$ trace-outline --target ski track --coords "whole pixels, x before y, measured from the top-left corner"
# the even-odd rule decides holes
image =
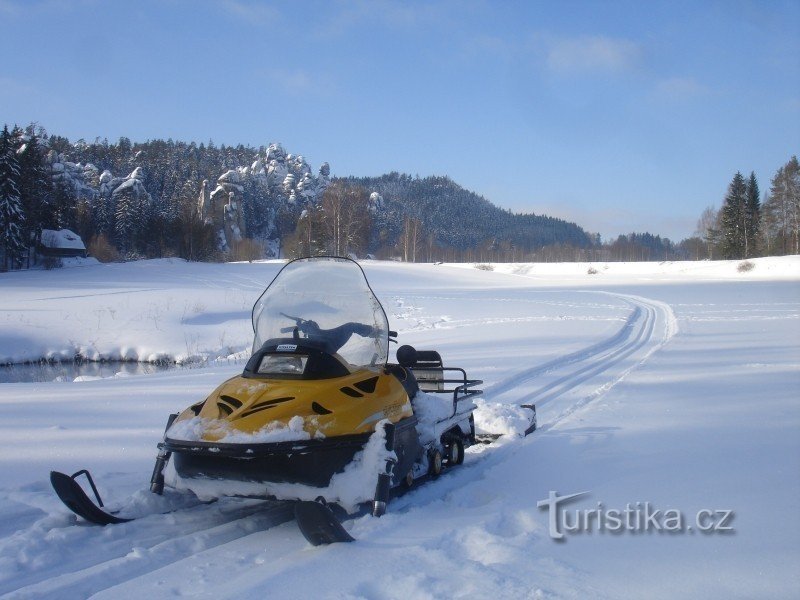
[[[608,292],[585,292],[595,294],[606,294],[622,300],[631,306],[632,310],[624,324],[614,335],[586,348],[534,367],[517,372],[484,390],[486,398],[498,398],[514,392],[513,403],[535,403],[538,409],[558,400],[563,406],[562,412],[542,425],[539,430],[546,430],[588,403],[600,397],[642,364],[655,352],[665,345],[678,331],[677,320],[670,306],[665,303],[637,296]],[[544,385],[520,395],[519,391],[528,387],[541,378],[549,380]]]
[[[113,594],[114,588],[137,580],[144,581],[154,572],[170,564],[180,571],[182,562],[189,564],[205,553],[219,551],[225,545],[225,554],[232,552],[230,544],[258,533],[260,547],[269,546],[271,537],[284,534],[268,530],[292,519],[292,506],[282,505],[264,508],[264,504],[237,506],[233,500],[162,515],[156,514],[128,523],[105,528],[76,524],[76,519],[61,512],[41,516],[41,512],[20,508],[19,517],[31,524],[20,528],[0,542],[0,564],[19,563],[22,557],[29,557],[27,564],[20,564],[11,580],[0,581],[0,594],[4,598],[78,598],[104,592]],[[536,403],[537,407],[553,408],[555,416],[540,424],[539,436],[605,393],[667,343],[678,331],[677,320],[668,304],[640,297],[610,292],[581,292],[608,296],[626,302],[632,309],[621,328],[607,338],[584,349],[517,372],[486,388],[485,398],[516,403]],[[467,485],[525,443],[535,441],[535,437],[524,440],[503,440],[491,446],[469,449],[464,466],[447,472],[433,484],[424,484],[392,502],[392,512],[400,518],[414,518],[412,513]],[[347,526],[357,534],[373,538],[389,525],[368,517],[360,517]],[[225,561],[229,567],[216,566],[222,574],[229,568],[232,576],[252,566]],[[450,327],[468,327],[496,321],[449,321],[443,318]],[[394,297],[396,309],[403,311],[420,310]],[[84,554],[67,551],[80,545],[81,540],[92,551]],[[569,303],[550,303],[569,307],[580,305]],[[496,322],[513,322],[518,319],[500,319]]]
[[[293,518],[293,507],[283,504],[265,507],[263,502],[232,500],[223,506],[199,507],[165,515],[154,515],[108,528],[82,524],[75,525],[75,518],[67,517],[67,527],[59,526],[48,529],[48,517],[33,527],[40,530],[47,548],[42,547],[42,539],[31,540],[29,535],[11,536],[0,550],[0,561],[22,554],[46,561],[50,560],[50,567],[21,576],[11,583],[17,588],[8,590],[8,582],[0,582],[0,593],[8,593],[2,598],[84,598],[118,584],[147,574],[165,566],[254,533],[262,533]],[[96,551],[82,555],[61,551],[59,547],[74,548],[79,538],[84,538],[86,547],[91,548],[100,541],[103,548],[103,559],[98,562]],[[234,504],[243,502],[246,506],[238,507]]]

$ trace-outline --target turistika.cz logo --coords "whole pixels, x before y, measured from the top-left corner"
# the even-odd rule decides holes
[[[705,534],[717,534],[732,533],[734,530],[731,524],[734,518],[734,511],[729,509],[702,509],[697,511],[692,520],[677,509],[658,510],[649,502],[627,503],[624,509],[606,508],[601,501],[597,503],[595,508],[567,509],[564,505],[587,495],[591,492],[582,492],[559,496],[556,491],[550,491],[547,499],[538,501],[537,506],[549,511],[549,534],[552,539],[564,541],[565,533],[590,533],[594,532],[617,534],[628,532],[637,533],[647,532],[664,533],[679,533],[699,531]]]

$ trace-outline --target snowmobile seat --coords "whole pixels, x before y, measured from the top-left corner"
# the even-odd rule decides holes
[[[410,369],[413,373],[421,390],[426,391],[442,391],[444,388],[443,363],[440,355],[437,351],[431,350],[417,350],[411,346],[405,345],[398,348],[397,353],[398,362],[403,366]]]
[[[419,388],[417,381],[412,371],[408,368],[401,365],[393,364],[387,364],[387,371],[400,381],[407,394],[410,399],[414,398]]]

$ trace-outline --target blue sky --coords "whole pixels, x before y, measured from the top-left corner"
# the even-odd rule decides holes
[[[71,140],[126,136],[135,141],[164,138],[257,146],[280,140],[288,151],[303,154],[315,169],[326,160],[335,175],[376,175],[393,170],[421,175],[446,175],[504,208],[563,217],[607,238],[631,231],[650,231],[678,240],[691,234],[703,208],[720,204],[733,173],[755,171],[763,192],[776,169],[800,149],[800,1],[717,2],[577,1],[524,2],[482,1],[402,2],[376,1],[262,2],[247,0],[0,0],[0,122],[24,124],[34,121]]]

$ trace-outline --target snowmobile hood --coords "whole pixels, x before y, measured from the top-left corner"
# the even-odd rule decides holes
[[[385,418],[393,422],[413,415],[412,407],[407,393],[397,378],[381,369],[367,368],[340,377],[308,380],[298,379],[255,379],[251,377],[237,376],[221,384],[206,400],[191,407],[181,413],[167,433],[168,439],[188,441],[253,444],[318,439],[373,432],[377,422]]]

